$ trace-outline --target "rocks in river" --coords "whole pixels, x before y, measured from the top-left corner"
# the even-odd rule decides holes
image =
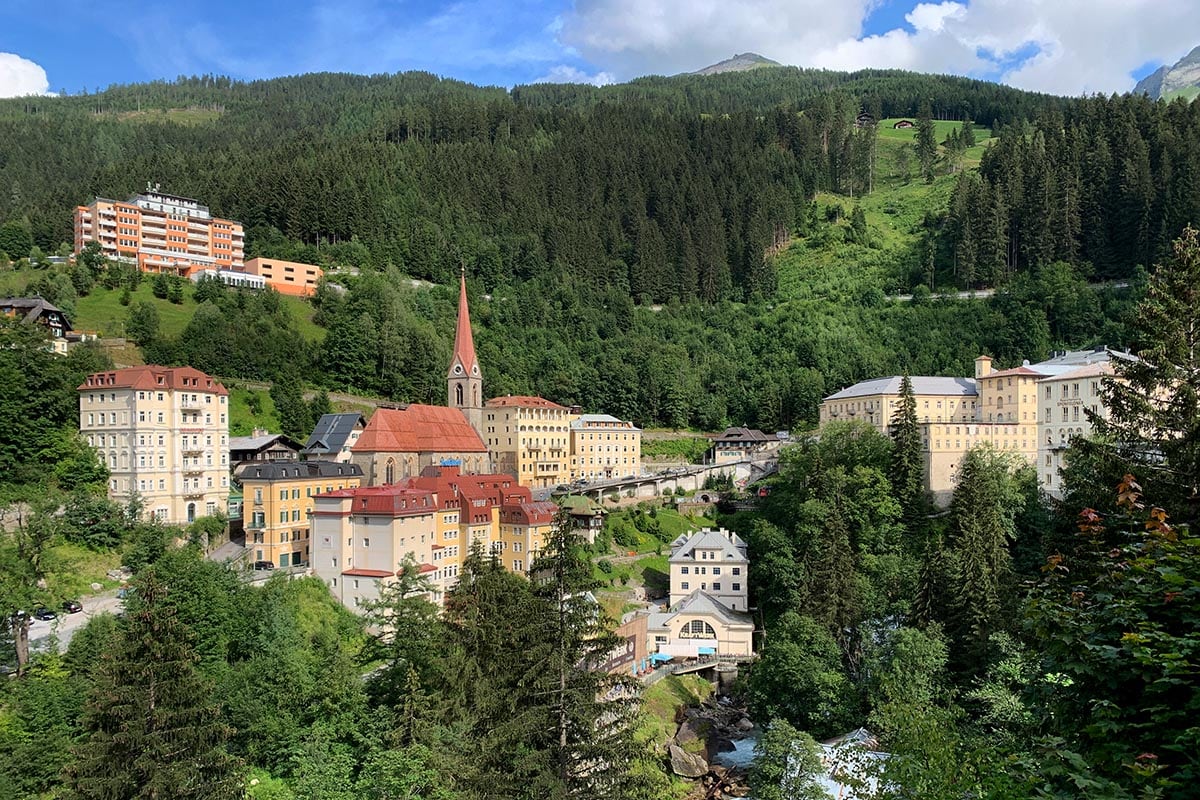
[[[709,770],[708,762],[700,755],[687,752],[677,744],[670,744],[669,751],[672,770],[676,775],[687,778],[699,778],[707,774]]]
[[[711,728],[711,724],[708,720],[701,718],[690,718],[682,722],[679,727],[674,738],[679,745],[684,745],[699,740],[704,740],[708,735]]]
[[[747,717],[743,717],[737,721],[734,726],[736,730],[745,733],[754,729],[755,727],[754,723]]]

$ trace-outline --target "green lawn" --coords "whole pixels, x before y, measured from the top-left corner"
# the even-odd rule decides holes
[[[650,438],[643,434],[642,447],[642,455],[646,458],[681,458],[691,463],[698,463],[712,443],[705,437]]]
[[[228,386],[230,393],[230,436],[250,436],[255,428],[261,428],[270,431],[280,431],[281,424],[268,390],[251,389],[239,385],[233,380]]]
[[[47,584],[50,592],[57,599],[75,599],[92,593],[90,584],[99,583],[109,590],[119,585],[107,577],[106,572],[121,566],[121,554],[116,550],[97,552],[76,544],[64,543],[48,548],[43,557],[43,564],[47,574]]]
[[[96,287],[92,292],[76,301],[75,317],[72,322],[76,329],[95,331],[102,336],[121,336],[124,332],[124,322],[128,314],[128,308],[119,302],[124,290],[112,290]],[[154,297],[150,280],[143,280],[136,291],[131,293],[131,302],[150,302],[158,310],[161,333],[173,337],[178,336],[186,327],[198,307],[191,295],[190,287],[185,291],[183,303],[177,304]],[[290,310],[298,331],[308,341],[320,341],[324,335],[324,329],[312,322],[314,310],[309,302],[300,298],[281,296],[284,306]]]

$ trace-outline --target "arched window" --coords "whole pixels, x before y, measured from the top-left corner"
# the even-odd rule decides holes
[[[478,407],[481,405],[480,401],[479,392],[479,388],[477,384],[472,391],[472,407]]]
[[[455,388],[456,400],[456,406],[464,406],[464,390],[462,384],[456,384]]]
[[[195,521],[196,515],[196,503],[189,503],[187,506],[187,521],[190,523]]]
[[[395,463],[393,459],[389,458],[385,467],[385,484],[391,484],[395,482]]]
[[[680,638],[705,639],[716,639],[716,633],[712,626],[704,620],[693,620],[684,624],[680,632]]]

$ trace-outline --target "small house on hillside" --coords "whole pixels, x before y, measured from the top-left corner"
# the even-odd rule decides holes
[[[855,120],[855,127],[860,129],[870,127],[876,125],[877,121],[874,116],[867,112],[863,112],[858,114]]]
[[[230,437],[229,444],[231,469],[236,470],[238,465],[251,461],[294,461],[299,459],[301,444],[283,434],[271,434],[263,429],[255,429],[250,437]]]
[[[902,119],[893,124],[893,129],[910,129],[916,126],[914,124],[911,120]]]

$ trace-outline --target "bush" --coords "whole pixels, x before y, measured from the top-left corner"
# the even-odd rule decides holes
[[[611,575],[614,569],[612,563],[606,559],[602,559],[597,564],[600,571],[607,575]]]

